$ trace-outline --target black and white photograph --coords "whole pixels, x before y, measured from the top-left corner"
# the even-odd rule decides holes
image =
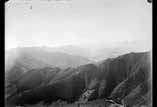
[[[5,92],[5,107],[152,107],[152,43],[152,0],[8,0],[4,3],[5,9],[5,72],[4,84]]]

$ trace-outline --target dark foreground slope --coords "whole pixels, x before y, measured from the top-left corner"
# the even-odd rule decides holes
[[[129,105],[136,105],[140,104],[140,105],[148,103],[149,105],[151,101],[150,95],[151,97],[151,74],[150,70],[151,70],[150,62],[150,58],[148,56],[144,55],[143,56],[139,61],[132,69],[132,71],[131,75],[115,87],[111,94],[111,97],[115,99],[119,98],[119,100],[123,100]],[[150,99],[146,98],[149,97]]]
[[[148,51],[143,53],[131,53],[120,56],[116,58],[106,60],[101,63],[97,65],[91,64],[84,65],[74,68],[68,68],[64,70],[59,69],[49,68],[37,69],[29,71],[23,74],[19,78],[14,84],[16,86],[16,90],[10,94],[7,98],[6,103],[15,105],[19,104],[23,105],[24,104],[34,104],[38,103],[42,101],[47,104],[50,104],[60,99],[70,103],[78,101],[79,102],[85,102],[91,100],[100,99],[110,97],[118,102],[123,101],[129,105],[147,104],[151,101],[146,100],[150,97],[150,84],[151,80],[150,75],[151,70],[150,69],[150,54]],[[145,95],[145,99],[143,99]],[[133,101],[136,100],[137,102]]]

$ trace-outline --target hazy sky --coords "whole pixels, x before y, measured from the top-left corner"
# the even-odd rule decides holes
[[[121,43],[133,43],[129,45],[137,45],[136,48],[143,48],[147,49],[150,48],[152,40],[152,4],[148,3],[147,0],[48,0],[31,0],[11,0],[5,4],[5,44],[7,49],[13,48],[19,46],[49,46],[72,45],[97,44],[106,44],[111,45]]]

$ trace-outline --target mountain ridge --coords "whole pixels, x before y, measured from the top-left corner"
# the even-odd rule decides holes
[[[28,47],[26,48],[17,48],[12,50],[7,53],[6,52],[5,62],[5,66],[6,70],[10,69],[15,63],[19,63],[26,67],[27,68],[31,69],[35,68],[52,67],[57,67],[64,68],[73,67],[81,65],[92,62],[92,61],[86,58],[80,56],[76,56],[61,52],[52,52],[46,51],[38,47]]]
[[[119,98],[120,102],[126,97],[126,101],[126,103],[135,105],[131,100],[133,100],[136,98],[127,98],[128,94],[134,93],[137,87],[141,87],[140,83],[141,84],[143,84],[143,81],[147,81],[150,77],[149,73],[151,72],[149,68],[150,68],[150,52],[143,52],[139,53],[130,53],[119,56],[115,58],[111,58],[103,61],[97,65],[93,64],[87,64],[83,65],[73,68],[69,68],[62,70],[58,70],[58,74],[54,74],[51,71],[49,75],[52,73],[52,77],[51,75],[49,79],[47,77],[46,81],[50,81],[45,83],[45,79],[40,85],[37,85],[40,87],[29,88],[25,91],[30,90],[27,92],[20,92],[9,98],[8,102],[15,104],[34,104],[40,101],[44,101],[46,103],[50,103],[59,99],[65,100],[69,103],[71,103],[77,101],[89,101],[97,99],[103,99],[109,97],[113,98],[117,103]],[[142,94],[135,93],[136,96],[142,96],[144,95],[148,96],[147,93],[148,93],[150,89],[145,88],[151,82],[146,82],[145,85],[141,85],[147,90]],[[27,81],[32,79],[28,77],[28,80],[18,80],[20,81],[24,81],[29,82]],[[125,87],[127,86],[131,88],[130,89],[122,88],[118,88],[121,87]],[[138,98],[139,101],[144,101],[139,97]],[[40,71],[47,71],[44,69]],[[123,92],[127,92],[124,95]],[[32,102],[31,99],[35,99]],[[19,89],[20,87],[22,85],[19,85]],[[33,83],[36,84],[38,83]]]

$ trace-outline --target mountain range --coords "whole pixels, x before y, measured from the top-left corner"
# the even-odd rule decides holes
[[[133,107],[139,107],[143,105],[148,106],[146,107],[151,107],[151,93],[152,95],[151,86],[151,52],[129,53],[112,58],[105,59],[99,62],[94,63],[87,59],[83,63],[80,60],[77,62],[81,62],[73,65],[67,66],[56,66],[55,61],[53,66],[49,63],[50,59],[42,61],[37,60],[39,56],[42,57],[50,57],[52,53],[48,55],[44,52],[38,51],[34,52],[34,50],[28,51],[24,50],[21,54],[26,53],[22,56],[27,58],[22,58],[20,63],[15,63],[11,68],[6,71],[5,95],[6,101],[6,105],[22,105],[29,104],[31,105],[36,104],[42,101],[47,105],[48,105],[59,100],[65,101],[68,103],[74,103],[79,102],[83,103],[100,99],[105,99],[110,98],[119,103],[125,102],[126,105]],[[31,64],[28,58],[27,54],[31,55],[30,60],[33,60]],[[83,59],[85,58],[79,57],[74,60]],[[65,60],[69,59],[69,57],[66,57],[67,59],[62,58]],[[56,58],[58,54],[56,56],[53,54]]]
[[[58,67],[63,68],[74,67],[85,64],[89,63],[93,62],[92,61],[84,57],[80,56],[73,55],[66,53],[54,51],[53,52],[47,49],[39,47],[26,47],[22,48],[16,48],[6,52],[5,61],[5,65],[6,71],[12,68],[12,66],[19,64],[24,68],[28,70],[33,69],[47,67]]]

